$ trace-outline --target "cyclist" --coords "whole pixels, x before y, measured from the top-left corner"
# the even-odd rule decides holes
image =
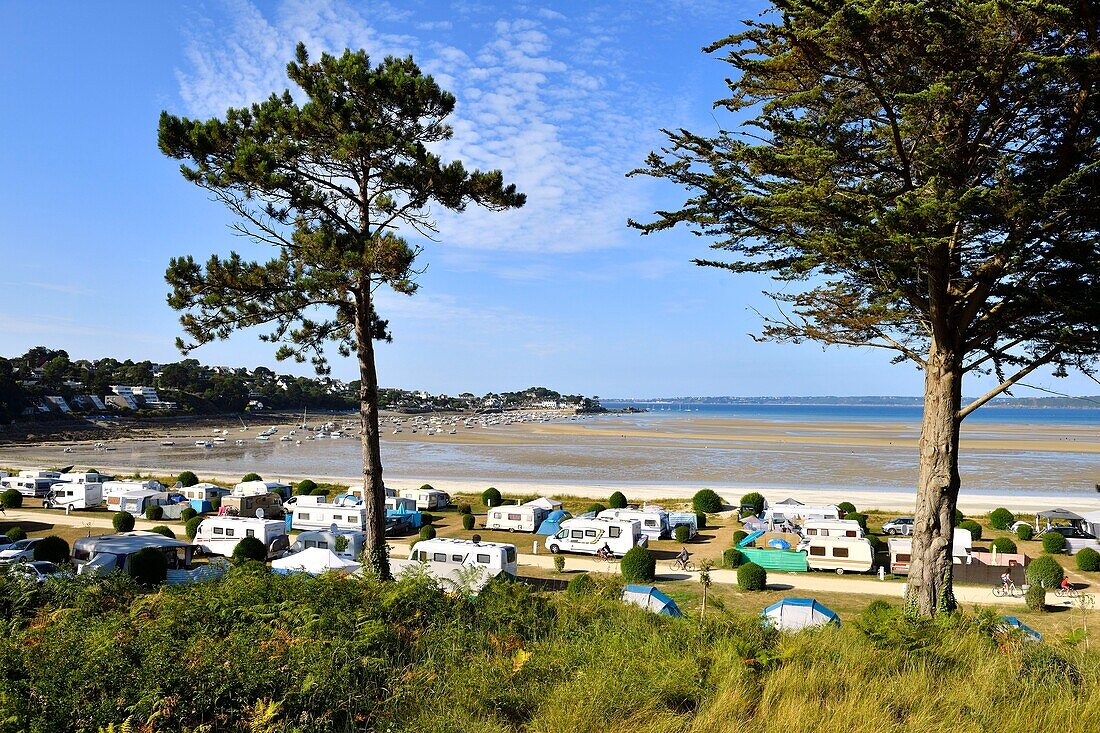
[[[1063,593],[1068,593],[1074,590],[1072,583],[1070,583],[1068,576],[1063,576],[1060,588]]]
[[[1009,591],[1010,584],[1012,583],[1010,573],[1007,571],[1001,575],[1002,587],[1003,591],[1007,594]]]
[[[681,550],[677,557],[677,560],[682,567],[686,566],[687,563],[690,557],[690,554],[686,548],[682,546]]]
[[[600,559],[605,560],[609,560],[613,558],[612,552],[607,544],[605,544],[597,551],[596,556]]]

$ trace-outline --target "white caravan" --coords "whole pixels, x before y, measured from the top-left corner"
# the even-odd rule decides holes
[[[549,513],[541,506],[526,505],[516,506],[506,505],[489,509],[486,516],[485,529],[506,530],[512,532],[535,532]]]
[[[798,544],[797,549],[807,554],[807,563],[810,570],[831,570],[839,574],[850,572],[865,573],[873,570],[875,555],[873,547],[867,539],[863,538],[814,536],[808,537]]]
[[[912,537],[893,537],[888,540],[890,559],[890,572],[897,575],[908,575],[912,550]],[[972,549],[972,534],[966,529],[953,528],[952,559],[954,564],[965,564],[969,562]]]
[[[36,469],[36,470],[20,470],[17,477],[24,478],[36,478],[53,479],[56,481],[61,481],[61,473],[57,471]],[[5,478],[10,475],[6,472],[0,472],[0,478]]]
[[[43,508],[61,508],[66,509],[70,507],[74,510],[95,508],[101,506],[104,500],[102,484],[81,484],[65,482],[53,484],[49,492],[43,500]]]
[[[805,537],[821,536],[826,537],[840,537],[861,538],[865,537],[865,533],[857,520],[807,520],[801,529],[801,534]]]
[[[604,545],[616,556],[620,557],[636,545],[648,546],[648,537],[642,533],[640,523],[636,520],[588,518],[574,518],[563,522],[558,533],[550,536],[545,541],[545,546],[551,553],[568,552],[595,555]]]
[[[305,498],[319,499],[323,497],[299,497],[299,502],[292,507],[292,529],[299,530],[306,530],[329,529],[334,526],[339,530],[354,530],[361,531],[365,529],[365,509],[364,505],[347,506],[318,502],[304,503]]]
[[[405,498],[412,499],[416,502],[416,509],[421,510],[436,510],[445,508],[451,504],[451,498],[446,492],[433,489],[413,489],[401,491],[400,496]]]
[[[633,520],[640,523],[642,532],[652,541],[658,540],[669,532],[668,512],[661,509],[607,509],[598,513],[597,518],[602,519],[616,519]]]
[[[350,487],[345,493],[358,499],[363,500],[366,494],[363,485]],[[388,487],[384,487],[385,495],[387,497],[394,497],[398,496],[398,492],[395,490]]]
[[[762,522],[777,526],[786,523],[793,525],[813,520],[835,520],[840,519],[840,511],[836,505],[793,505],[779,504],[766,509],[760,518]]]
[[[249,517],[220,516],[205,518],[198,526],[194,542],[208,553],[230,557],[239,541],[246,537],[256,537],[267,547],[269,557],[276,555],[289,547],[289,541],[284,521]]]
[[[366,550],[366,533],[361,531],[339,531],[334,534],[330,531],[306,531],[298,534],[289,549],[293,555],[306,549],[315,548],[330,550],[341,558],[356,560]],[[343,550],[337,550],[338,538],[345,538],[347,543]]]
[[[163,492],[166,488],[160,482],[153,480],[140,481],[134,480],[111,480],[100,484],[107,507],[110,511],[120,511],[122,496],[137,491]]]
[[[82,484],[87,483],[102,483],[113,480],[113,477],[95,472],[84,472],[80,473],[61,473],[58,478],[62,481]]]
[[[412,513],[417,511],[415,500],[403,497],[391,496],[387,496],[385,502],[385,508],[387,512]]]
[[[49,493],[51,487],[60,482],[56,479],[36,477],[7,477],[0,479],[0,491],[5,491],[13,489],[19,492],[22,496],[34,498],[43,497]]]
[[[119,504],[115,510],[127,512],[137,517],[143,516],[148,508],[155,506],[165,506],[172,503],[173,493],[165,491],[156,491],[144,489],[124,493],[119,498]]]
[[[492,576],[502,572],[515,576],[517,568],[517,551],[515,546],[511,544],[488,542],[476,542],[466,539],[438,538],[418,541],[410,553],[409,560],[432,563],[450,563],[459,565],[484,567]]]
[[[77,574],[105,574],[116,570],[129,571],[130,558],[139,551],[150,547],[162,551],[166,556],[169,570],[189,568],[192,560],[193,546],[186,542],[161,535],[157,533],[142,531],[134,531],[109,535],[96,535],[76,539],[73,545],[72,560],[77,569]]]
[[[233,488],[231,495],[236,496],[252,496],[273,493],[280,495],[283,500],[289,499],[291,496],[292,487],[288,484],[281,482],[256,480],[236,484]]]

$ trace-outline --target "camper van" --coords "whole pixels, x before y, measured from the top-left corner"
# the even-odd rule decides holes
[[[194,542],[208,553],[226,556],[231,556],[238,542],[245,537],[255,537],[262,541],[268,549],[268,557],[275,556],[289,547],[289,539],[284,521],[249,517],[219,516],[205,518],[198,526]]]
[[[242,496],[236,495],[228,495],[222,498],[219,512],[227,515],[245,517],[258,517],[277,518],[285,515],[282,496],[272,493]]]
[[[418,510],[436,510],[445,508],[451,504],[451,499],[448,493],[439,490],[431,489],[414,489],[401,491],[399,496],[414,500]]]
[[[543,506],[526,505],[494,507],[488,510],[485,522],[486,529],[505,530],[512,532],[535,532],[542,522],[548,516],[548,512]]]
[[[102,485],[97,483],[83,484],[63,482],[53,484],[49,492],[43,500],[43,507],[48,509],[53,508],[59,508],[63,509],[70,507],[74,510],[95,508],[101,506],[104,500]]]
[[[806,553],[809,570],[831,570],[839,574],[850,572],[864,573],[872,570],[874,566],[874,548],[866,538],[811,536],[799,543],[797,550]]]
[[[616,519],[633,520],[640,523],[642,532],[652,541],[658,540],[669,532],[668,512],[660,509],[608,509],[598,513],[597,518],[604,519]]]
[[[334,526],[339,530],[356,530],[361,531],[365,529],[365,507],[361,505],[353,506],[348,506],[319,502],[303,503],[306,498],[319,499],[323,497],[300,497],[300,501],[293,506],[292,513],[292,529],[299,530],[305,530],[328,529]]]
[[[206,482],[176,490],[185,497],[192,508],[199,514],[213,512],[213,501],[224,497],[230,493],[230,489]]]
[[[910,567],[912,547],[912,537],[891,537],[888,541],[890,560],[890,573],[897,575],[908,575]],[[953,532],[952,553],[953,564],[964,564],[968,562],[972,549],[972,535],[968,530],[955,528]]]
[[[361,531],[339,531],[334,534],[330,531],[305,531],[297,535],[289,549],[292,554],[311,548],[329,549],[340,557],[354,560],[360,557],[366,548],[366,533]],[[337,544],[340,537],[346,538],[347,544],[343,550],[337,550]]]
[[[517,566],[517,551],[515,546],[511,544],[488,542],[476,542],[466,539],[438,538],[418,541],[410,553],[409,560],[432,563],[452,563],[458,565],[475,566],[484,567],[492,576],[503,572],[515,577]]]
[[[803,537],[813,537],[817,536],[828,537],[864,538],[865,533],[857,520],[833,520],[816,519],[807,521],[800,530]]]
[[[135,491],[143,491],[162,492],[166,489],[160,482],[153,480],[140,481],[132,480],[123,480],[119,481],[112,480],[101,483],[103,497],[108,509],[112,511],[120,511],[122,496]]]
[[[73,544],[72,561],[76,567],[78,574],[106,574],[117,570],[128,571],[131,557],[139,551],[151,547],[163,551],[167,557],[169,570],[190,568],[194,547],[186,542],[148,531],[133,531],[118,534],[106,535],[96,535],[76,539]]]
[[[648,537],[642,533],[640,524],[637,520],[617,519],[585,518],[578,517],[562,522],[560,531],[545,540],[545,546],[551,553],[568,552],[595,555],[605,544],[615,556],[622,556],[635,545],[648,546]]]
[[[38,477],[23,477],[8,477],[0,479],[0,491],[15,490],[25,497],[37,498],[46,496],[53,485],[59,483],[58,479]]]
[[[256,480],[254,481],[242,482],[235,485],[231,493],[234,496],[251,496],[272,493],[278,494],[284,501],[291,497],[292,487],[288,484],[275,481],[268,481]]]

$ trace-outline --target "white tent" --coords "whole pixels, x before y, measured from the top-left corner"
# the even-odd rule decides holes
[[[313,575],[317,575],[328,572],[352,573],[359,569],[359,563],[340,557],[328,549],[313,547],[294,554],[272,561],[272,569],[282,574],[297,573],[305,573]]]
[[[1082,528],[1086,531],[1095,536],[1100,537],[1100,510],[1084,513],[1082,516]]]
[[[525,503],[526,506],[534,506],[543,508],[548,512],[550,512],[562,509],[563,505],[560,501],[546,497],[541,497]]]
[[[832,611],[814,599],[788,597],[766,608],[761,614],[767,624],[784,631],[795,631],[812,627],[824,626],[830,624],[840,625],[839,617]]]

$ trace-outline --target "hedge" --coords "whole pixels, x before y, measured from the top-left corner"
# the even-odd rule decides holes
[[[253,472],[250,472],[243,476],[241,481],[242,483],[252,481],[263,481],[262,477],[258,474]]]
[[[714,513],[722,511],[724,504],[722,500],[716,492],[710,489],[702,489],[693,496],[692,503],[694,511],[705,513]]]
[[[992,548],[999,553],[1016,553],[1018,548],[1016,544],[1010,539],[1001,537],[994,539],[991,544]]]
[[[1100,552],[1091,547],[1085,547],[1079,551],[1075,557],[1076,565],[1079,571],[1092,572],[1100,571]]]
[[[587,508],[586,513],[593,513],[597,515],[601,512],[605,511],[608,508],[602,504],[597,502],[592,504]]]
[[[1022,524],[1016,529],[1016,537],[1022,541],[1030,541],[1034,535],[1034,530],[1029,524]]]
[[[594,588],[594,583],[587,573],[583,573],[570,579],[567,586],[567,593],[570,595],[583,595],[592,592]]]
[[[178,475],[177,482],[184,487],[190,487],[199,483],[198,478],[194,472],[190,471],[184,471]]]
[[[300,482],[295,486],[294,493],[298,495],[310,495],[318,488],[316,483],[308,478]]]
[[[732,543],[735,548],[744,538],[748,536],[748,533],[743,530],[738,530],[733,533],[732,539]]]
[[[436,538],[436,531],[434,527],[429,525],[421,527],[418,535],[420,540],[428,540]]]
[[[729,548],[723,552],[723,567],[732,569],[739,567],[742,561],[743,557],[742,553],[737,548]]]
[[[204,518],[200,516],[195,516],[185,522],[185,532],[188,538],[192,540],[196,537],[198,528]]]
[[[690,538],[690,529],[685,525],[677,525],[674,530],[674,537],[675,541],[682,544],[687,542]]]
[[[34,545],[33,556],[35,561],[48,561],[57,564],[65,563],[69,560],[70,554],[70,547],[67,541],[62,537],[55,535],[51,535],[42,539]]]
[[[839,511],[841,515],[845,515],[857,512],[856,506],[852,503],[847,501],[842,501],[837,506]]]
[[[1049,589],[1058,587],[1064,577],[1064,569],[1052,555],[1042,555],[1031,562],[1027,567],[1025,573],[1026,579],[1033,585],[1042,584]]]
[[[150,586],[161,584],[166,578],[168,566],[166,554],[157,548],[147,547],[140,550],[130,558],[130,575],[140,584]]]
[[[1042,536],[1042,546],[1044,552],[1052,554],[1059,554],[1065,551],[1066,547],[1066,539],[1062,534],[1055,532],[1048,532]]]
[[[469,513],[464,513],[466,514],[462,514],[462,525],[465,530],[472,530],[475,525],[475,516]]]
[[[737,579],[740,589],[744,591],[761,591],[766,589],[767,581],[767,572],[764,568],[754,563],[750,562],[741,565],[737,569]]]
[[[165,525],[158,525],[149,530],[152,532],[157,533],[169,538],[175,539],[176,535],[172,529]]]
[[[979,541],[982,537],[982,527],[976,522],[972,520],[965,520],[957,524],[958,528],[970,531],[973,541]]]
[[[465,503],[458,505],[458,513],[462,515],[468,515],[472,513],[472,508],[470,504]]]
[[[1037,583],[1030,586],[1025,595],[1025,602],[1028,608],[1034,611],[1046,611],[1045,599],[1046,595],[1046,589]]]
[[[501,493],[495,487],[490,487],[482,492],[481,497],[482,503],[488,507],[499,506],[501,505],[502,497]]]
[[[118,511],[112,519],[112,524],[116,532],[124,532],[133,531],[135,524],[135,518],[128,512]]]
[[[858,523],[865,533],[868,533],[868,524],[867,526],[868,516],[866,513],[851,512],[844,515],[844,519],[849,520],[857,521]]]
[[[17,509],[22,507],[23,497],[19,491],[15,489],[7,489],[0,496],[0,504],[6,509]]]
[[[146,508],[144,515],[147,520],[152,521],[157,521],[162,520],[164,511],[162,506],[158,505],[154,505]]]
[[[754,515],[759,516],[764,511],[765,499],[762,494],[755,492],[751,492],[742,496],[740,502],[741,507],[751,506]]]
[[[192,507],[188,506],[181,511],[181,515],[180,519],[185,523],[194,517],[198,516],[198,512]]]
[[[645,547],[635,546],[624,555],[620,563],[620,570],[623,578],[627,583],[650,582],[655,578],[656,564],[656,556]]]
[[[627,507],[627,500],[624,494],[619,491],[615,491],[609,498],[608,504],[611,509],[621,509]]]
[[[1013,513],[1005,508],[1001,507],[993,510],[989,515],[990,524],[993,528],[1001,530],[1007,530],[1015,520]]]

